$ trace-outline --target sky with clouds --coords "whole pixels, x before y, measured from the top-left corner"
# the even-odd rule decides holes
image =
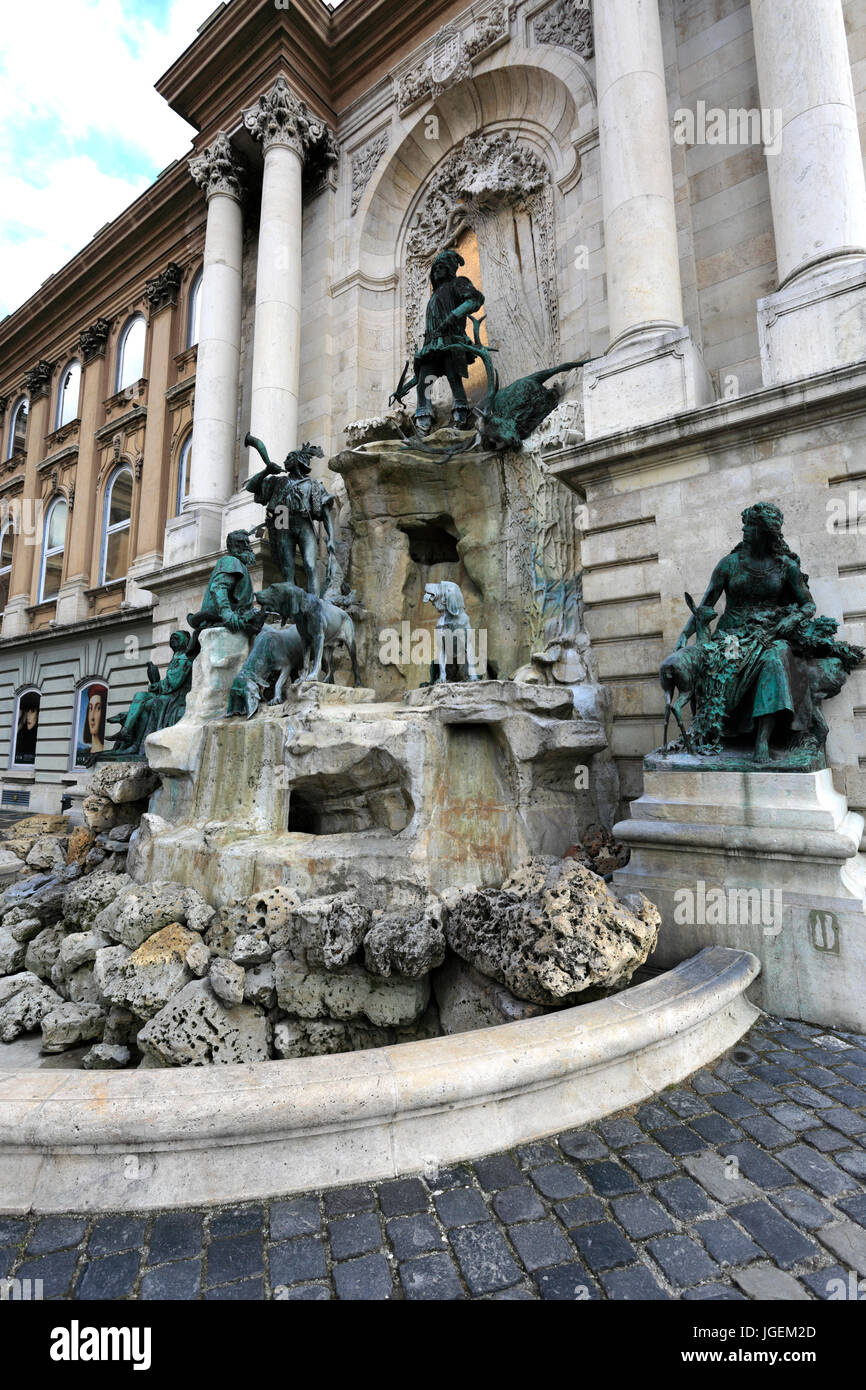
[[[152,85],[194,39],[197,27],[215,9],[214,0],[6,0],[0,32],[0,318],[14,310],[147,187],[167,164],[187,153],[194,132],[155,92]]]

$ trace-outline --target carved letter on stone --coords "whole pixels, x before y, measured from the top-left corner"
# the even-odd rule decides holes
[[[207,197],[217,193],[223,193],[241,199],[244,183],[243,166],[237,157],[226,133],[219,131],[213,144],[199,155],[189,159],[189,171],[195,183],[204,189]]]
[[[554,44],[572,49],[581,57],[588,58],[593,56],[593,44],[592,21],[589,0],[555,0],[554,4],[534,21],[533,29],[536,42]]]
[[[386,131],[375,137],[352,155],[352,186],[351,211],[354,215],[369,181],[389,143],[389,133]]]

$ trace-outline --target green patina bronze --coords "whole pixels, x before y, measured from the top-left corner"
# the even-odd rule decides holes
[[[223,626],[232,632],[243,632],[252,637],[262,629],[265,615],[255,604],[255,592],[249,571],[256,561],[247,531],[235,531],[228,535],[226,543],[228,553],[219,559],[211,573],[200,610],[188,615],[188,623],[196,634],[207,627]]]
[[[143,755],[144,741],[149,734],[176,724],[183,716],[192,680],[193,664],[199,645],[185,631],[179,630],[171,634],[170,645],[174,654],[163,678],[154,662],[149,662],[147,667],[149,683],[147,690],[138,692],[134,697],[126,714],[111,716],[110,722],[122,724],[120,730],[113,737],[115,749],[95,755],[90,764],[105,761],[130,761],[140,759]]]
[[[787,546],[782,534],[783,514],[777,506],[762,501],[743,511],[743,540],[718,563],[699,607],[686,595],[692,614],[679,639],[676,650],[661,665],[660,680],[666,695],[665,741],[671,712],[682,730],[682,742],[670,749],[666,745],[645,760],[648,767],[699,767],[726,770],[813,770],[824,766],[828,725],[819,706],[838,692],[864,655],[863,649],[836,639],[837,621],[818,614],[797,555]],[[694,713],[690,729],[684,730],[680,713],[687,699],[692,701]],[[723,594],[727,603],[711,634],[716,604]],[[690,635],[696,634],[696,644],[687,646]]]

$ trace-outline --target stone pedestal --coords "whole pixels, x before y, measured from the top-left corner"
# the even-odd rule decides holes
[[[770,386],[862,361],[866,339],[866,258],[856,257],[821,267],[798,278],[775,293],[758,301],[757,314],[763,378],[765,385]]]
[[[641,891],[660,908],[663,922],[652,963],[666,967],[688,958],[705,945],[735,946],[752,952],[763,962],[755,999],[770,1013],[824,1025],[866,1032],[866,859],[858,851],[864,818],[848,810],[846,798],[834,790],[830,769],[808,773],[644,771],[644,794],[631,804],[631,818],[614,826],[614,835],[631,846],[631,862],[613,876],[618,892]]]
[[[650,333],[621,342],[603,356],[587,363],[583,370],[584,416],[587,439],[637,426],[710,403],[714,398],[712,382],[688,329],[683,327]]]

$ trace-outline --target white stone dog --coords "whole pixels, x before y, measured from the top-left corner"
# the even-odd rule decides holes
[[[458,680],[461,671],[469,681],[479,681],[474,646],[474,640],[460,587],[450,580],[426,585],[423,601],[432,603],[441,616],[436,626],[436,649],[435,664],[438,668],[437,684],[447,682],[447,668],[449,661],[458,667]]]

